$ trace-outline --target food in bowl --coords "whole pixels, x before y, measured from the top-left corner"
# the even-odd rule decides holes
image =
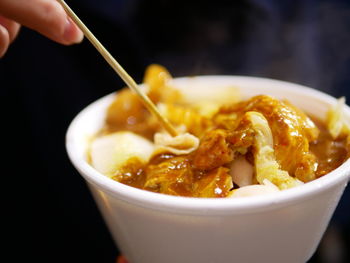
[[[286,100],[282,100],[266,95],[259,95],[248,98],[240,98],[239,88],[230,86],[220,89],[220,94],[213,89],[204,89],[194,94],[191,88],[181,91],[171,85],[171,75],[164,67],[157,65],[150,65],[146,71],[144,81],[145,92],[158,107],[159,111],[178,129],[179,135],[172,137],[163,130],[157,119],[148,112],[136,94],[128,89],[124,89],[117,93],[115,99],[107,109],[104,126],[92,140],[89,151],[89,159],[92,166],[101,173],[123,184],[158,193],[191,197],[239,197],[272,193],[298,186],[321,177],[340,166],[349,156],[350,129],[341,112],[345,102],[343,98],[328,112],[326,122],[310,116]]]

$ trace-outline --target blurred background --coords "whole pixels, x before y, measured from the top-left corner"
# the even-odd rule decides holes
[[[350,1],[332,0],[240,0],[232,1],[108,0],[69,0],[70,5],[112,54],[139,83],[142,79],[145,67],[151,63],[158,63],[167,67],[174,77],[189,75],[222,74],[267,77],[299,83],[328,93],[336,97],[345,96],[350,100]],[[27,29],[23,28],[4,58],[0,60],[0,80],[5,138],[15,138],[15,143],[8,139],[3,140],[12,147],[6,149],[11,157],[4,167],[11,167],[12,179],[20,183],[26,194],[21,196],[20,225],[25,234],[19,240],[23,246],[31,246],[30,252],[35,259],[42,259],[47,262],[114,262],[119,253],[82,178],[69,162],[65,149],[65,131],[76,114],[91,102],[124,86],[119,78],[86,39],[82,44],[68,47],[61,46]],[[309,262],[350,262],[349,248],[350,240],[350,190],[348,186],[337,209],[329,227],[317,251]]]

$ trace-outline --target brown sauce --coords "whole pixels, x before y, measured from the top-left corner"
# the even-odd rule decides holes
[[[316,172],[316,177],[318,178],[332,171],[338,167],[349,158],[349,152],[347,148],[347,143],[346,138],[335,140],[330,135],[325,126],[321,121],[316,119],[317,118],[312,118],[315,124],[316,124],[320,131],[317,141],[310,143],[310,150],[316,157],[318,166]]]
[[[244,113],[248,111],[257,111],[264,115],[269,123],[273,136],[276,159],[280,166],[292,176],[304,182],[311,181],[328,173],[340,166],[349,156],[348,142],[346,138],[334,140],[329,133],[323,123],[315,118],[311,118],[287,102],[282,102],[263,95],[226,107],[222,107],[213,120],[203,119],[195,115],[197,121],[192,123],[202,124],[195,134],[201,141],[199,148],[190,154],[177,156],[170,153],[164,153],[153,156],[148,163],[144,164],[136,158],[131,159],[112,177],[117,181],[130,186],[154,192],[180,196],[201,197],[226,197],[234,187],[229,169],[231,162],[239,155],[243,155],[250,164],[254,165],[254,159],[252,154],[254,133],[244,119]],[[158,124],[154,122],[148,113],[133,94],[126,91],[120,94],[118,99],[109,108],[105,126],[100,135],[122,130],[129,130],[150,139],[159,128]],[[185,119],[179,117],[180,121]]]

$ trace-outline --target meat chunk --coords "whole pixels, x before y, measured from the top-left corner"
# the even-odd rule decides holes
[[[151,164],[147,166],[146,171],[146,181],[144,187],[145,190],[149,190],[155,192],[173,195],[186,196],[191,196],[192,194],[193,173],[190,162],[186,156],[180,156],[167,159],[155,164]]]
[[[302,112],[287,102],[283,102],[266,95],[258,95],[246,101],[222,108],[219,113],[220,116],[225,115],[233,115],[238,119],[242,117],[247,111],[253,111],[261,113],[267,120],[273,135],[274,149],[276,158],[282,169],[288,171],[289,175],[294,175],[299,179],[305,182],[315,179],[315,171],[317,167],[316,162],[317,160],[309,150],[309,143],[317,139],[319,131],[315,124]],[[216,124],[220,127],[229,125],[222,122]],[[218,117],[218,120],[223,119]]]
[[[151,139],[155,129],[155,127],[150,126],[148,120],[150,115],[140,100],[137,95],[130,90],[126,89],[120,91],[108,108],[106,116],[106,125],[107,131],[111,131],[113,132],[117,131],[128,130],[145,136]]]
[[[194,183],[194,196],[199,197],[226,197],[232,188],[233,186],[232,179],[229,173],[229,169],[224,167],[220,167],[213,170],[204,176]]]
[[[226,130],[217,129],[207,132],[202,139],[199,147],[195,153],[194,157],[193,162],[194,167],[200,170],[210,170],[221,166],[230,163],[233,159],[233,151],[230,147],[230,144],[226,140],[228,133]]]

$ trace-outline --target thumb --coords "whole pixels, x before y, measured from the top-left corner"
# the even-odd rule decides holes
[[[54,0],[0,0],[0,14],[21,24],[38,32],[56,42],[67,45],[81,42],[83,38],[83,34],[79,29],[66,14],[64,10],[60,4]]]

